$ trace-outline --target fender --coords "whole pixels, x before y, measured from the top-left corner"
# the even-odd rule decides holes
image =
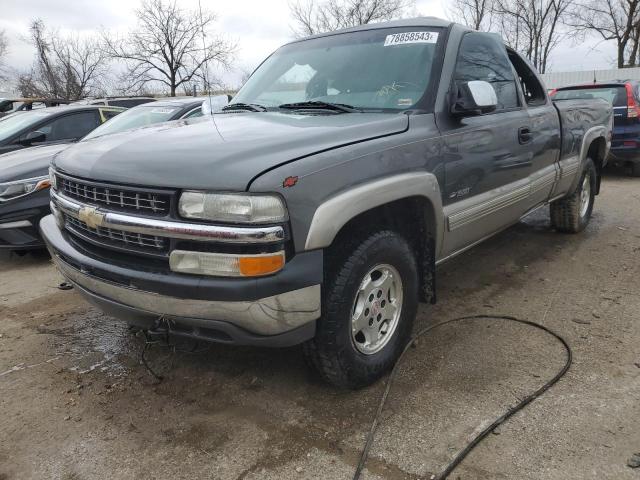
[[[607,140],[607,128],[604,126],[595,126],[588,129],[585,133],[583,137],[580,153],[580,159],[582,164],[586,160],[589,148],[592,143],[596,139],[600,137],[604,138],[606,143],[605,154],[606,159],[608,152],[610,148],[610,140]]]
[[[586,130],[583,136],[580,144],[579,151],[569,156],[559,160],[560,174],[553,192],[552,201],[563,197],[570,192],[574,191],[579,183],[580,175],[584,168],[590,145],[595,140],[601,137],[605,139],[606,143],[606,148],[605,155],[608,151],[611,142],[607,138],[607,127],[603,126],[595,126]],[[573,151],[578,150],[576,147]]]
[[[305,244],[305,250],[310,250],[328,247],[343,226],[358,215],[373,208],[401,199],[416,196],[425,197],[432,205],[435,222],[434,229],[435,251],[439,253],[442,243],[444,221],[441,194],[437,179],[434,174],[425,172],[415,172],[399,174],[365,183],[333,196],[318,206],[313,216]]]
[[[577,187],[580,180],[581,174],[584,168],[591,144],[597,139],[602,137],[605,141],[606,146],[605,147],[604,158],[607,158],[610,147],[610,140],[607,139],[607,127],[603,126],[595,126],[588,129],[583,136],[579,158],[579,167],[568,191],[573,192]]]

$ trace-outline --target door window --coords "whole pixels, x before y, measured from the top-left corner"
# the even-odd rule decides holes
[[[203,107],[199,106],[181,117],[182,118],[192,118],[199,117],[203,116],[202,108]]]
[[[104,119],[104,121],[107,121],[119,114],[121,113],[121,110],[116,110],[102,109],[100,110]]]
[[[39,127],[35,130],[43,132],[46,136],[46,141],[48,142],[77,139],[82,137],[97,127],[99,123],[96,115],[94,111],[88,111],[69,114],[58,118]]]
[[[497,111],[519,108],[518,94],[514,72],[508,57],[505,46],[497,35],[472,32],[464,36],[459,49],[454,78],[455,84],[477,80],[485,81],[491,84],[496,92],[498,102]]]

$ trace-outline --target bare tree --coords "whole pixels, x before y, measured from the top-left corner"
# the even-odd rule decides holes
[[[562,29],[574,0],[496,0],[494,12],[494,18],[497,23],[496,27],[500,32],[508,45],[526,55],[542,74],[546,71],[551,53],[557,46],[562,39],[566,38],[567,32]]]
[[[453,0],[448,12],[449,16],[454,20],[476,30],[490,31],[492,27],[492,17],[494,6],[494,0]]]
[[[30,30],[31,34],[30,40],[36,49],[36,60],[30,71],[20,75],[18,79],[18,88],[24,96],[36,96],[74,100],[102,92],[101,85],[105,77],[107,66],[105,62],[106,58],[99,48],[98,39],[92,37],[62,36],[55,32],[48,32],[42,20],[33,20]]]
[[[290,3],[290,11],[295,22],[294,33],[299,37],[360,25],[402,17],[411,8],[415,6],[415,0],[296,0],[295,3]]]
[[[236,49],[236,45],[220,36],[207,35],[207,39],[203,45],[203,36],[212,26],[216,18],[212,12],[186,11],[179,8],[174,0],[143,0],[141,8],[136,11],[138,26],[124,38],[116,38],[108,32],[103,33],[104,50],[110,57],[123,60],[126,65],[126,71],[123,78],[131,90],[138,90],[149,83],[163,85],[170,90],[170,96],[175,96],[177,89],[185,84],[190,85],[196,78],[205,79],[204,70],[209,63],[226,68],[230,66]]]
[[[593,32],[600,36],[603,40],[616,42],[617,52],[617,64],[618,68],[637,64],[638,48],[638,41],[640,25],[640,0],[578,0],[573,11],[573,18],[569,23],[580,31],[585,32]]]
[[[3,30],[0,30],[0,81],[4,81],[8,79],[8,74],[7,67],[5,63],[5,58],[7,54],[8,50],[8,42],[6,34]]]

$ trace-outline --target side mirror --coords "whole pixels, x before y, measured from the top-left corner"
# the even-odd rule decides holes
[[[489,82],[476,80],[462,83],[458,85],[457,96],[451,110],[453,115],[460,117],[478,115],[494,111],[497,107],[498,102],[496,93],[493,87]]]
[[[46,141],[46,134],[41,131],[38,130],[29,132],[21,141],[21,144],[25,146],[29,146],[35,143],[38,143]]]
[[[220,110],[229,103],[229,95],[216,95],[204,100],[201,107],[203,115],[211,115],[212,113]]]

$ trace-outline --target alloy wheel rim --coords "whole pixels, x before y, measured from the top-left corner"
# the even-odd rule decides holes
[[[351,338],[356,349],[361,353],[368,355],[375,354],[384,348],[393,336],[398,324],[402,309],[403,291],[402,279],[396,268],[387,264],[381,264],[373,267],[364,277],[360,284],[353,303],[351,319]]]
[[[590,177],[588,173],[584,178],[583,181],[580,196],[580,216],[585,217],[587,213],[589,207],[590,199]]]

